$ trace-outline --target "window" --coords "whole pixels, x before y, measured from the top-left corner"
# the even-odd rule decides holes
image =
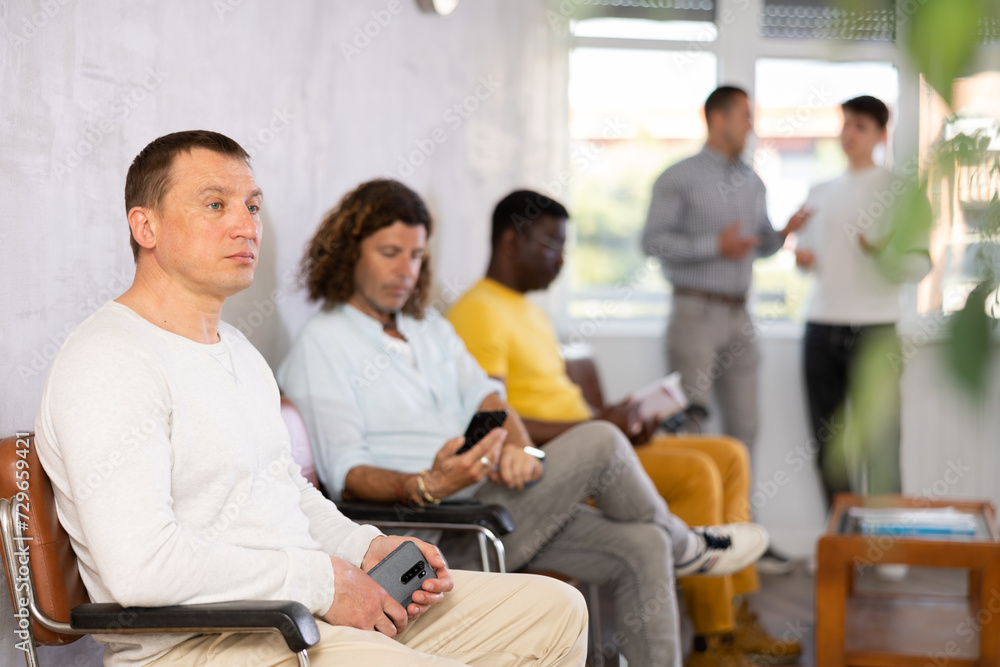
[[[930,238],[930,252],[934,265],[933,272],[919,285],[918,310],[923,315],[938,313],[950,314],[962,308],[970,292],[982,275],[984,268],[1000,266],[997,243],[1000,227],[1000,73],[992,72],[957,80],[953,90],[954,114],[949,111],[940,97],[926,83],[922,88],[920,130],[922,155],[936,155],[937,159],[926,161],[928,187],[936,222]],[[986,301],[993,317],[1000,317],[997,293]]]
[[[702,42],[716,40],[718,32],[716,26],[713,22],[676,20],[662,21],[646,19],[599,18],[573,23],[573,34],[578,37],[665,40]]]
[[[893,0],[867,0],[863,2],[831,2],[827,0],[765,0],[761,20],[761,34],[766,37],[885,41],[890,42],[895,40],[896,12]]]
[[[569,95],[570,183],[554,196],[564,198],[573,216],[565,270],[557,302],[569,305],[559,325],[599,316],[631,326],[661,324],[669,308],[668,287],[657,264],[642,255],[639,243],[654,179],[667,167],[699,150],[706,135],[701,105],[718,83],[732,83],[752,91],[756,136],[749,139],[755,166],[767,186],[769,212],[773,225],[780,229],[803,202],[811,186],[835,176],[847,166],[839,147],[840,102],[859,94],[875,94],[886,101],[893,115],[885,164],[891,166],[897,125],[905,138],[917,135],[917,80],[901,80],[898,67],[904,57],[894,43],[891,0],[875,0],[860,14],[845,13],[830,0],[739,2],[717,11],[713,2],[586,0],[585,5],[603,7],[604,14],[572,22]],[[799,318],[809,279],[795,268],[793,253],[784,250],[755,264],[752,309],[758,317],[793,321]],[[622,5],[706,6],[712,14],[628,17],[607,8]]]
[[[570,317],[587,318],[610,299],[617,305],[604,315],[616,318],[661,318],[667,310],[663,294],[668,289],[657,263],[644,257],[638,244],[646,217],[653,181],[669,165],[698,151],[705,137],[701,109],[704,99],[715,88],[717,63],[714,54],[637,49],[576,48],[570,58],[570,184],[567,192],[573,218],[571,251],[567,261],[571,292]]]

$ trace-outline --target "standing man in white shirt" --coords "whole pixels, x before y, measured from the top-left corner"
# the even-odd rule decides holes
[[[264,359],[237,329],[219,319],[224,300],[251,285],[259,255],[262,195],[250,167],[248,154],[233,140],[211,131],[177,132],[154,140],[136,157],[126,179],[125,202],[137,266],[134,283],[124,294],[100,308],[71,333],[51,366],[36,424],[38,455],[54,486],[60,521],[69,535],[90,599],[130,606],[160,606],[240,600],[293,600],[304,604],[317,619],[321,640],[308,651],[313,665],[449,665],[480,664],[583,665],[586,649],[586,613],[582,597],[565,584],[543,577],[450,571],[435,546],[413,539],[434,571],[405,610],[365,573],[404,540],[351,522],[303,478],[291,456],[290,437],[282,419],[277,385]],[[101,635],[107,667],[195,665],[289,667],[298,662],[281,640],[271,635],[234,632],[202,635]]]
[[[900,249],[891,244],[894,204],[903,196],[907,186],[888,170],[875,164],[872,152],[887,139],[888,108],[873,96],[860,96],[842,103],[844,120],[840,141],[848,160],[848,170],[841,176],[812,188],[804,208],[814,212],[809,225],[797,235],[796,258],[799,267],[813,272],[817,278],[808,303],[804,350],[804,363],[811,423],[818,448],[817,461],[828,503],[837,492],[899,493],[899,369],[888,352],[898,347],[895,326],[901,315],[900,293],[903,282],[916,282],[928,272],[931,265],[926,246]],[[850,407],[859,387],[852,384],[866,350],[877,347],[883,352],[871,355],[868,363],[884,365],[887,411],[861,434]],[[864,449],[846,443],[856,440],[864,444]],[[833,445],[839,442],[845,443],[842,449]]]

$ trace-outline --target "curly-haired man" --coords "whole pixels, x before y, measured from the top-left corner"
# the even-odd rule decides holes
[[[582,424],[545,444],[545,467],[524,449],[532,443],[520,418],[504,401],[504,386],[486,376],[448,322],[427,305],[429,270],[426,241],[432,230],[431,218],[419,196],[399,182],[378,179],[359,186],[326,215],[308,249],[302,268],[311,298],[324,306],[305,326],[279,371],[279,383],[302,410],[316,450],[318,474],[330,493],[352,498],[420,503],[467,496],[508,507],[518,528],[504,538],[509,568],[543,570],[614,587],[621,650],[632,665],[680,665],[674,575],[722,575],[738,571],[761,556],[767,545],[766,531],[751,523],[692,529],[671,513],[637,460],[628,439],[614,425],[599,421]],[[462,454],[462,430],[477,411],[508,409],[506,422]],[[457,544],[441,544],[456,564],[472,563],[471,551]]]

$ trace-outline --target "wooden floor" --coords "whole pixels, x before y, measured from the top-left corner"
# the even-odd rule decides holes
[[[815,580],[807,571],[804,563],[800,563],[794,572],[787,575],[760,575],[761,589],[750,597],[751,608],[757,612],[762,623],[772,635],[783,637],[786,632],[793,632],[803,645],[803,655],[800,665],[810,667],[815,664],[814,639],[814,594]]]
[[[798,635],[803,646],[802,667],[812,667],[815,663],[814,629],[815,625],[814,596],[815,579],[808,573],[805,563],[800,563],[794,572],[787,575],[761,575],[761,589],[750,597],[751,606],[769,632],[779,637],[788,632]],[[967,578],[966,571],[943,568],[911,568],[904,579],[899,582],[884,581],[868,568],[857,575],[858,590],[876,592],[901,592],[937,595],[964,595]],[[605,641],[610,641],[614,622],[611,612],[611,601],[606,593],[601,594],[601,615]],[[682,608],[682,638],[685,655],[690,648],[692,639],[691,627]],[[614,662],[593,655],[588,663],[594,667],[610,667]]]

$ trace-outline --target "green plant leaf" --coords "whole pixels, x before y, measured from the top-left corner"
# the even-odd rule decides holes
[[[903,28],[907,35],[906,44],[908,50],[929,84],[950,104],[952,99],[952,81],[958,77],[974,55],[978,25],[983,8],[990,0],[927,0],[918,5],[905,22]]]
[[[971,292],[963,309],[954,315],[951,324],[951,333],[947,348],[949,360],[959,382],[971,392],[978,393],[984,389],[989,369],[992,349],[992,331],[994,322],[986,312],[986,299],[992,287],[986,283],[981,283]]]
[[[891,230],[888,244],[876,261],[877,266],[886,278],[893,282],[905,282],[907,278],[906,272],[907,258],[914,253],[926,253],[928,245],[928,237],[933,221],[933,217],[927,196],[927,182],[912,182],[907,184],[896,200],[892,208]]]

